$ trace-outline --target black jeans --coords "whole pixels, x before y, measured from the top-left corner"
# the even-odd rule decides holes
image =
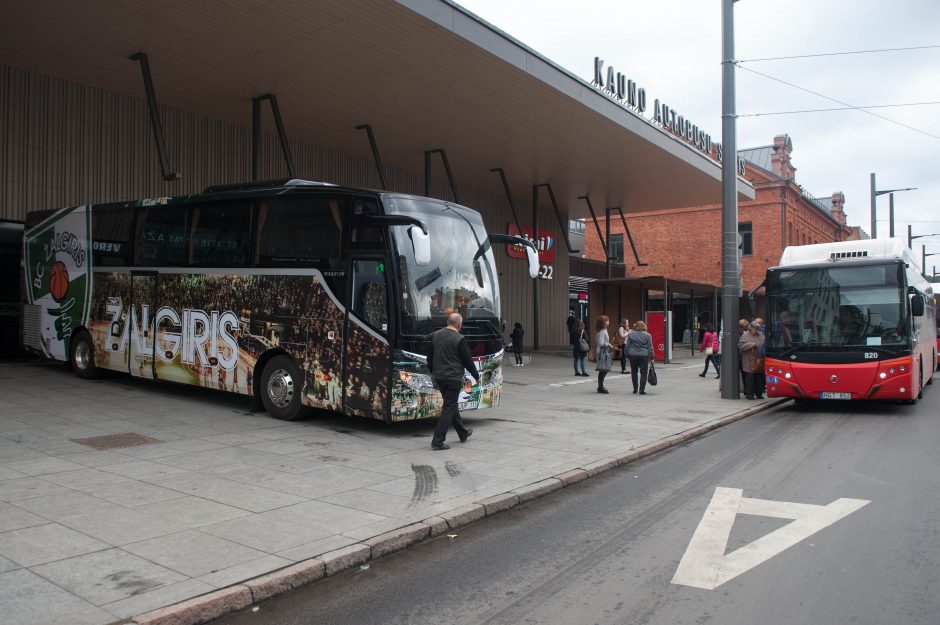
[[[631,377],[634,390],[644,391],[647,383],[648,376],[649,360],[648,356],[629,356],[631,368]],[[639,386],[638,383],[638,371],[639,373]]]
[[[464,439],[468,430],[464,427],[458,407],[458,400],[463,381],[454,381],[435,379],[435,382],[442,393],[443,399],[442,411],[432,438],[432,446],[438,446],[444,443],[447,434],[452,424],[460,439]]]
[[[603,389],[604,387],[604,380],[608,372],[609,371],[598,371],[598,389]]]
[[[523,362],[522,353],[522,349],[517,349],[519,350],[514,349],[515,360],[515,364],[522,364]]]
[[[744,386],[745,396],[750,399],[763,394],[760,377],[764,376],[763,372],[756,373],[744,372]]]
[[[702,373],[704,374],[707,373],[710,362],[714,367],[717,375],[720,373],[720,367],[717,353],[711,355],[707,355],[705,361],[705,365]]]
[[[627,361],[628,359],[626,346],[625,344],[621,346],[621,356],[620,360],[621,364],[621,369],[622,373],[626,371]]]

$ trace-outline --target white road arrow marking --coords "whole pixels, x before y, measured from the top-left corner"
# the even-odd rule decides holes
[[[866,500],[840,498],[826,506],[744,498],[742,489],[718,487],[681,560],[671,583],[712,590],[762,563],[870,503]],[[725,551],[733,524],[738,513],[794,520],[792,522],[726,555]]]

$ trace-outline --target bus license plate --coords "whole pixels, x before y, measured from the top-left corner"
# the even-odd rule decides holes
[[[823,399],[848,400],[851,400],[851,393],[827,392],[820,392],[820,398]]]

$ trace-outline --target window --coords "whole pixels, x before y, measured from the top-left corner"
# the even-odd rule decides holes
[[[145,209],[138,213],[135,260],[137,265],[150,266],[183,266],[187,264],[187,252],[188,208],[180,206],[153,206]]]
[[[94,267],[121,266],[126,266],[130,258],[131,238],[133,230],[134,208],[101,208],[93,207],[92,212],[92,258]]]
[[[790,245],[796,244],[795,243],[793,225],[792,223],[788,224],[788,231],[787,244]]]
[[[256,261],[259,265],[270,266],[313,266],[325,270],[331,267],[331,260],[339,262],[341,255],[344,201],[338,198],[294,198],[262,201],[259,213]]]
[[[354,260],[353,265],[353,311],[375,329],[386,332],[388,328],[388,318],[386,296],[385,265],[383,261],[375,260]]]
[[[609,242],[609,254],[611,261],[619,263],[624,263],[624,234],[611,234]]]
[[[739,223],[738,228],[738,232],[740,243],[739,249],[742,256],[751,256],[753,252],[752,247],[752,222],[745,222],[743,223]]]
[[[353,209],[353,227],[351,241],[357,248],[384,248],[384,228],[365,225],[360,223],[363,217],[379,214],[378,203],[374,198],[355,198],[352,203]]]
[[[246,201],[239,202],[222,202],[200,205],[193,208],[190,218],[191,223],[189,265],[209,267],[246,267],[249,260],[251,210],[251,203]]]

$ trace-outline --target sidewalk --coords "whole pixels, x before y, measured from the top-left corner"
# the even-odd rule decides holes
[[[77,379],[58,364],[0,363],[0,611],[4,621],[21,625],[104,625],[223,588],[352,545],[373,545],[342,552],[360,559],[381,554],[374,537],[427,519],[423,535],[447,530],[446,520],[483,517],[484,506],[466,507],[510,491],[535,493],[528,485],[570,472],[578,468],[611,465],[611,457],[707,423],[772,402],[721,400],[714,374],[699,379],[702,357],[690,358],[686,348],[672,364],[656,366],[661,382],[644,396],[633,395],[629,375],[619,374],[619,362],[608,376],[609,395],[596,394],[596,379],[574,377],[570,358],[537,353],[528,367],[506,367],[501,407],[464,414],[475,435],[464,445],[450,434],[451,451],[430,451],[433,421],[389,425],[340,417],[315,417],[289,424],[249,411],[245,398],[182,387],[154,384],[115,375],[93,383]],[[148,437],[156,442],[128,447],[117,434]]]

